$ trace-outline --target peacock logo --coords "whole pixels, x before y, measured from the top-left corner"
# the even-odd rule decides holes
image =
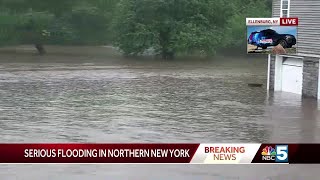
[[[262,151],[261,155],[262,153],[262,156],[276,156],[276,152],[274,148],[270,146],[266,146]]]

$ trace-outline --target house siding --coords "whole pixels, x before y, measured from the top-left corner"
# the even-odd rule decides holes
[[[272,15],[274,17],[280,17],[280,10],[281,4],[281,0],[273,0]]]
[[[320,25],[319,21],[320,17],[320,0],[290,0],[290,12],[289,17],[299,17],[299,23],[297,37],[297,53],[310,54],[320,55],[320,41],[317,41],[318,37],[320,37]],[[272,15],[274,17],[280,17],[280,12],[281,0],[273,0],[273,4]]]
[[[302,94],[304,97],[308,97],[317,98],[318,93],[318,89],[319,63],[318,59],[310,58],[305,58],[304,62],[303,63],[303,77]]]

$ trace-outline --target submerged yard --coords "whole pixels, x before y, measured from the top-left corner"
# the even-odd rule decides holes
[[[188,142],[229,143],[242,142],[320,142],[319,113],[316,101],[305,99],[301,100],[300,96],[288,93],[266,93],[266,59],[255,58],[221,57],[211,60],[189,59],[191,60],[160,61],[153,59],[126,59],[119,56],[111,49],[107,47],[94,48],[90,47],[48,47],[49,55],[39,56],[32,53],[30,47],[19,47],[19,53],[14,53],[10,50],[2,50],[0,57],[0,134],[3,142],[139,142]],[[180,165],[164,166],[139,166],[121,165],[117,166],[45,165],[38,166],[0,165],[0,175],[4,180],[14,176],[18,179],[49,179],[53,177],[60,179],[72,178],[85,179],[105,178],[114,179],[124,178],[129,176],[138,179],[170,179],[229,179],[254,180],[258,179],[287,180],[307,179],[312,175],[316,175],[318,170],[315,166],[253,166],[249,174],[246,166],[184,166]],[[249,87],[247,83],[262,83],[263,87]]]

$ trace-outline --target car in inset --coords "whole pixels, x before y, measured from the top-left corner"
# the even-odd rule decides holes
[[[285,48],[290,48],[294,45],[296,44],[296,37],[290,34],[280,34],[275,31],[275,30],[270,29],[266,29],[259,32],[257,31],[251,33],[248,39],[248,44],[254,45],[263,49],[265,49],[270,46],[276,46],[279,44]]]

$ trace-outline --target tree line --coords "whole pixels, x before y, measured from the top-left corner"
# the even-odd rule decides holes
[[[245,17],[271,17],[271,0],[234,0],[230,1],[224,0],[56,0],[52,1],[34,0],[0,0],[0,45],[34,44],[41,55],[45,53],[44,45],[48,44],[55,45],[111,45],[117,47],[125,56],[135,56],[143,54],[147,51],[166,59],[173,58],[178,54],[196,54],[209,56],[214,55],[217,51],[228,48],[237,49],[246,48],[245,38],[246,34]]]

